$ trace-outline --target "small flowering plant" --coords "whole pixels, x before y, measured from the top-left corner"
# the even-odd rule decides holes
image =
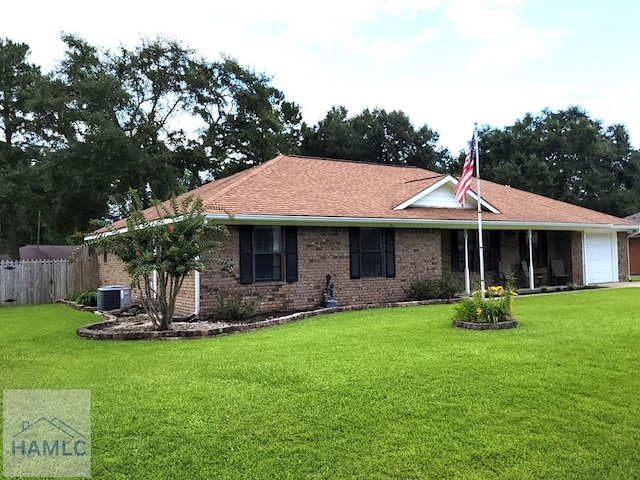
[[[454,315],[454,320],[481,323],[494,323],[512,320],[513,310],[513,298],[518,294],[509,283],[506,287],[498,286],[491,286],[485,290],[484,300],[481,290],[475,290],[471,297],[463,299],[460,303],[455,306]]]

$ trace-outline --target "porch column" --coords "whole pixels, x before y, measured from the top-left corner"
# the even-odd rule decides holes
[[[529,288],[533,290],[535,287],[535,282],[534,269],[533,260],[532,237],[532,231],[530,228],[527,232],[528,244],[528,249],[529,259],[528,263],[529,267]]]
[[[464,245],[465,267],[465,287],[467,295],[471,294],[470,276],[469,265],[468,239],[468,230],[464,228]]]

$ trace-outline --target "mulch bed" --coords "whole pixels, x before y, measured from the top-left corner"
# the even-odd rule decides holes
[[[79,337],[100,340],[128,340],[151,339],[176,339],[199,338],[222,335],[268,327],[298,321],[325,311],[313,311],[275,317],[267,314],[259,315],[241,322],[229,322],[194,320],[190,319],[186,321],[173,321],[170,329],[161,331],[153,330],[152,321],[145,315],[119,317],[103,312],[103,321],[83,326],[76,330]]]
[[[452,303],[458,301],[452,298],[443,300],[435,300],[353,305],[333,308],[321,308],[309,311],[293,313],[262,313],[242,322],[227,322],[205,321],[194,319],[187,321],[173,321],[171,330],[155,331],[151,329],[151,321],[143,320],[141,315],[118,317],[109,312],[102,313],[102,321],[82,326],[77,329],[77,335],[82,338],[101,340],[175,339],[200,338],[230,334],[290,323],[326,313],[368,309]],[[120,315],[126,312],[116,312]],[[64,301],[68,304],[73,303]]]

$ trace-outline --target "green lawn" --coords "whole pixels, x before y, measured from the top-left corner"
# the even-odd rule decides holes
[[[445,305],[348,312],[317,317],[294,324],[225,337],[185,341],[99,342],[75,338],[75,327],[95,320],[95,316],[58,305],[0,309],[0,381],[3,389],[91,389],[92,401],[92,474],[95,479],[512,479],[638,479],[640,470],[640,288],[583,291],[516,298],[515,306],[520,328],[502,331],[461,331],[450,327],[451,305]]]

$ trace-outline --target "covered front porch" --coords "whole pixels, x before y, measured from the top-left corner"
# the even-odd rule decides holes
[[[512,278],[516,288],[527,289],[567,285],[585,285],[583,253],[585,237],[581,231],[529,230],[513,230],[484,230],[483,235],[483,244],[485,280],[486,285],[504,285]],[[450,230],[448,241],[450,248],[451,271],[465,274],[471,286],[480,282],[480,264],[478,230]]]

